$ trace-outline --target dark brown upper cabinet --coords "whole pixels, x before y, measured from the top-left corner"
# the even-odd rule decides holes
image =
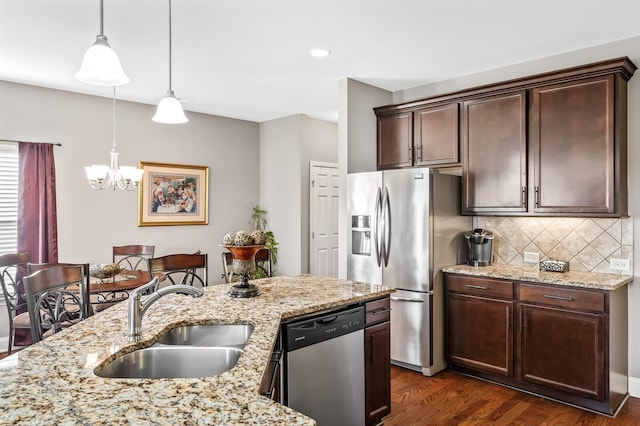
[[[414,111],[396,111],[392,110],[376,111],[378,118],[378,138],[377,142],[378,152],[378,170],[417,166],[433,166],[454,165],[459,163],[459,106],[456,102],[442,105],[436,105],[418,109]]]
[[[418,166],[435,166],[462,164],[462,214],[544,216],[561,215],[599,217],[627,217],[627,83],[637,68],[628,58],[624,57],[512,80],[403,104],[373,108],[378,118],[378,169]],[[460,139],[460,158],[456,157]]]
[[[622,114],[626,117],[626,98],[623,104],[616,96],[616,79],[613,74],[540,87],[532,89],[531,130],[531,140],[533,183],[533,212],[539,213],[591,214],[606,215],[627,214],[626,199],[627,188],[626,181],[626,129],[616,125],[616,117]]]
[[[413,123],[412,112],[400,112],[378,116],[377,143],[377,154],[378,170],[395,168],[408,167],[413,166],[413,152],[412,129]]]
[[[510,93],[469,100],[463,103],[462,136],[463,163],[462,184],[462,213],[509,212],[526,212],[527,208],[526,190],[527,192],[526,91],[518,91]]]

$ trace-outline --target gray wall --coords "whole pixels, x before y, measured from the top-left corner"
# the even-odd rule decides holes
[[[276,269],[277,275],[289,275],[309,272],[309,161],[337,162],[337,124],[312,118],[301,114],[291,116],[260,123],[261,155],[261,177],[260,182],[262,206],[268,211],[269,229],[273,231],[279,243],[279,259]]]
[[[105,98],[0,81],[0,138],[29,141],[60,142],[64,146],[55,148],[58,196],[59,261],[101,263],[110,262],[112,245],[139,244],[156,245],[156,255],[201,251],[209,254],[210,282],[221,282],[220,242],[225,233],[245,226],[250,221],[251,203],[259,203],[259,127],[257,123],[188,112],[190,122],[182,125],[164,125],[151,121],[156,106],[117,101],[117,141],[121,165],[137,165],[139,161],[208,166],[210,174],[209,189],[209,224],[198,226],[165,226],[137,227],[138,191],[91,190],[84,175],[83,165],[108,164],[112,138],[112,113],[111,88],[105,88]]]

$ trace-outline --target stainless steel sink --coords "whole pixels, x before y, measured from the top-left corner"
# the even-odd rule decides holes
[[[242,353],[241,349],[230,347],[167,346],[158,345],[132,352],[118,358],[96,373],[99,377],[114,378],[196,378],[217,375],[229,370],[235,366]]]
[[[157,344],[166,345],[179,345],[201,347],[235,347],[241,349],[245,346],[255,326],[248,324],[214,324],[212,325],[195,325],[183,326],[172,329],[160,337]]]

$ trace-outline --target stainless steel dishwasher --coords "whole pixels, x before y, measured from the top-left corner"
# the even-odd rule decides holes
[[[319,426],[361,426],[365,424],[364,333],[364,307],[357,307],[289,323],[284,326],[285,339],[284,398],[285,405],[314,419]]]

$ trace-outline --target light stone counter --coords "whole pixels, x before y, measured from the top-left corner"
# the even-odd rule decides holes
[[[163,297],[149,308],[142,321],[143,339],[140,343],[127,343],[127,302],[121,303],[39,343],[22,350],[0,362],[0,424],[63,425],[133,424],[137,425],[158,424],[166,425],[201,424],[232,425],[242,424],[265,425],[313,425],[314,420],[259,395],[258,389],[266,369],[281,320],[326,309],[385,296],[396,290],[388,287],[307,275],[295,277],[277,277],[254,281],[260,287],[261,295],[250,299],[232,299],[226,295],[230,285],[217,285],[206,288],[204,296],[197,298],[174,294]],[[199,379],[109,379],[95,376],[94,369],[124,353],[153,344],[164,331],[180,324],[251,323],[255,328],[236,366],[223,374]]]
[[[632,275],[611,274],[590,272],[568,271],[563,273],[540,271],[537,265],[533,267],[502,265],[481,266],[459,265],[442,268],[443,272],[494,278],[567,286],[587,288],[602,290],[614,290],[630,283],[633,279]]]

